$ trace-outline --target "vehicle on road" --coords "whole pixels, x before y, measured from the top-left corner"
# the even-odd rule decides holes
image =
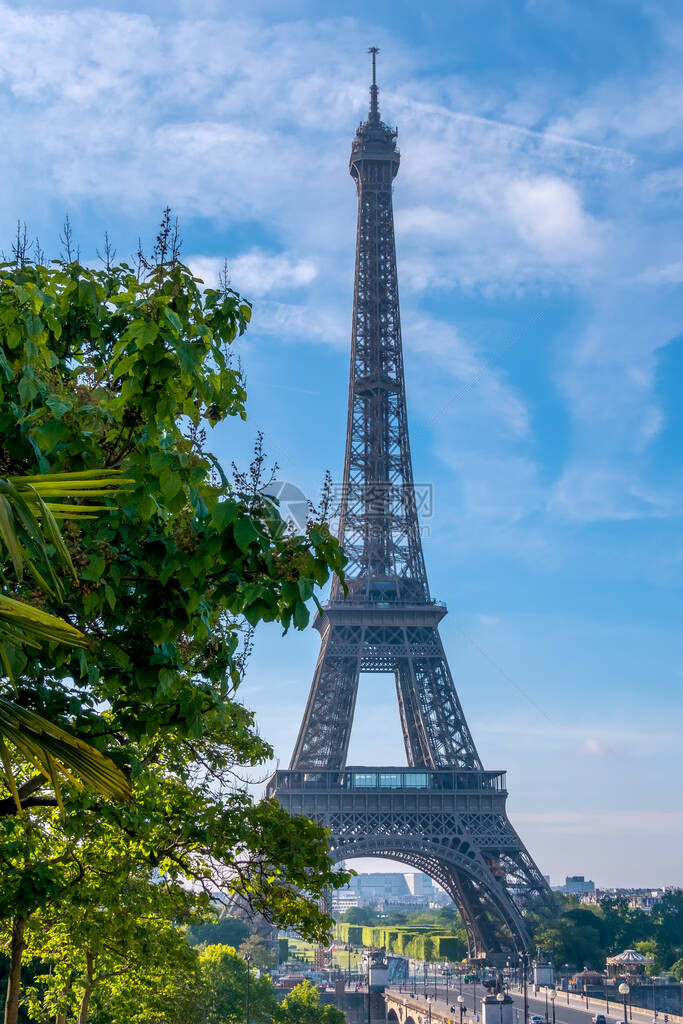
[[[592,1018],[592,1024],[606,1024],[606,1018],[604,1014],[600,1013],[596,1013]]]
[[[530,1024],[545,1024],[545,1019],[542,1015],[535,1014],[530,1017]]]

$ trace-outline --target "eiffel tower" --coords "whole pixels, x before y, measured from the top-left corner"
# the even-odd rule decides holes
[[[359,196],[347,435],[339,536],[348,558],[346,595],[338,577],[333,582],[329,601],[315,622],[323,640],[308,701],[289,771],[276,770],[266,791],[292,813],[302,813],[329,828],[331,854],[335,861],[371,856],[395,859],[428,874],[443,887],[457,905],[466,928],[470,957],[498,963],[529,948],[529,935],[522,912],[527,901],[548,895],[548,886],[507,817],[505,772],[484,770],[456,692],[438,630],[447,608],[430,597],[421,543],[407,423],[391,186],[400,166],[396,131],[380,120],[376,79],[376,48],[372,48],[372,77],[369,116],[358,128],[351,147],[350,170]],[[408,767],[347,766],[346,762],[360,672],[394,674]]]

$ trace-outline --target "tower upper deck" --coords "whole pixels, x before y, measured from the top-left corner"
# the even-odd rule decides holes
[[[370,87],[370,106],[367,120],[359,124],[352,145],[350,160],[350,173],[357,182],[363,177],[363,166],[366,161],[374,162],[379,161],[391,163],[391,172],[387,179],[388,183],[397,175],[400,161],[400,154],[396,143],[398,131],[384,123],[380,117],[378,102],[378,88],[376,82],[376,56],[378,49],[372,46],[369,51],[372,55],[372,83]]]

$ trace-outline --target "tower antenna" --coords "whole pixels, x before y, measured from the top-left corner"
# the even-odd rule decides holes
[[[370,89],[370,119],[374,121],[379,121],[378,95],[378,88],[376,82],[376,56],[380,48],[372,46],[368,50],[372,59],[372,83]]]

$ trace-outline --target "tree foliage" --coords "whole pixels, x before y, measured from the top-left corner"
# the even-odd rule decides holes
[[[310,981],[305,980],[293,988],[284,998],[277,1012],[277,1018],[278,1024],[344,1024],[346,1017],[344,1013],[331,1005],[321,1005],[320,992]]]
[[[244,1021],[247,987],[247,965],[232,947],[213,945],[200,952],[201,1004],[201,1021],[205,1024],[238,1024]],[[279,1009],[271,980],[266,975],[257,978],[250,970],[249,985],[249,1019],[257,1024],[270,1024]]]
[[[272,969],[278,963],[278,955],[268,943],[256,934],[252,933],[240,944],[238,951],[240,956],[246,959],[256,968],[266,970]]]
[[[670,968],[670,972],[673,977],[679,981],[683,981],[683,957],[673,963]]]
[[[252,307],[230,288],[205,289],[178,260],[171,222],[166,217],[151,260],[93,270],[73,261],[38,267],[23,259],[0,267],[0,478],[119,470],[130,482],[115,502],[100,494],[106,515],[66,515],[60,532],[75,573],[62,573],[58,592],[35,585],[29,595],[34,609],[59,616],[89,639],[79,650],[47,638],[35,646],[16,637],[6,645],[8,677],[0,684],[0,695],[95,747],[128,775],[132,802],[114,805],[66,783],[63,814],[57,813],[55,795],[26,758],[18,764],[19,815],[9,789],[0,799],[8,815],[0,822],[1,914],[13,963],[20,963],[24,945],[57,971],[57,921],[65,928],[75,906],[100,905],[116,916],[116,900],[105,901],[105,875],[152,895],[149,884],[162,884],[177,892],[190,882],[198,906],[204,892],[242,903],[315,939],[325,935],[330,920],[317,909],[321,893],[346,881],[327,856],[325,831],[305,819],[292,819],[272,800],[255,801],[235,773],[264,762],[273,751],[257,733],[252,715],[237,698],[251,627],[263,620],[303,629],[315,591],[335,571],[343,573],[344,557],[321,516],[313,515],[304,535],[286,529],[275,501],[263,492],[259,451],[252,472],[230,480],[206,445],[206,433],[230,417],[245,418],[243,378],[230,357],[230,345],[247,327]],[[23,576],[5,549],[0,567],[2,594],[10,599],[25,597]],[[87,944],[73,932],[69,972],[85,992],[88,977]],[[171,918],[158,911],[168,942],[172,948]],[[102,947],[94,956],[105,967],[115,952]],[[111,851],[106,870],[95,843]],[[94,983],[90,1005],[99,998]]]
[[[192,946],[205,945],[220,945],[231,946],[236,948],[246,939],[250,932],[249,925],[244,921],[230,915],[226,915],[219,920],[206,922],[188,927],[187,940]]]
[[[606,958],[629,948],[635,948],[654,958],[649,973],[671,970],[671,966],[683,953],[683,890],[672,890],[665,893],[661,901],[654,905],[650,913],[631,907],[626,896],[603,897],[597,905],[582,905],[574,898],[556,895],[556,912],[539,910],[528,916],[535,943],[541,946],[559,968],[567,963],[573,968],[581,969],[585,966],[604,971]]]

